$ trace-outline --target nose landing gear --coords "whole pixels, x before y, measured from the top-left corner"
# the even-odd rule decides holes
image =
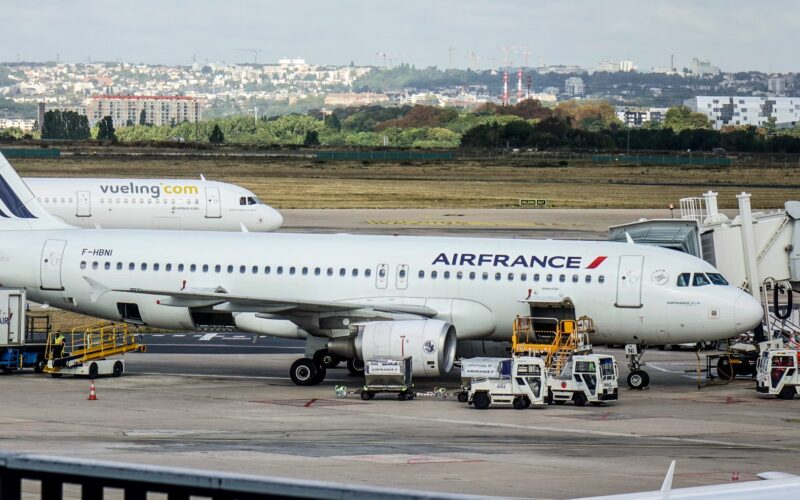
[[[646,364],[641,360],[647,347],[637,344],[626,344],[625,349],[628,366],[630,372],[627,378],[629,388],[642,390],[647,387],[650,381],[648,373],[640,368]]]

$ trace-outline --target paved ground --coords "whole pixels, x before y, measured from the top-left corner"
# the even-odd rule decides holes
[[[128,355],[126,377],[97,380],[98,402],[87,401],[88,380],[19,374],[0,376],[0,392],[5,398],[0,415],[0,449],[273,475],[494,495],[551,498],[658,489],[671,459],[678,459],[676,487],[726,482],[737,472],[741,480],[753,479],[755,473],[773,469],[800,474],[800,399],[789,402],[758,398],[749,379],[697,390],[694,377],[695,358],[693,352],[648,352],[652,385],[647,391],[622,391],[620,402],[606,407],[553,407],[520,411],[501,409],[477,411],[452,399],[424,399],[402,402],[387,398],[364,402],[354,395],[342,400],[334,395],[334,384],[360,385],[345,369],[330,370],[327,382],[314,388],[296,388],[285,376],[289,365],[299,354],[297,342],[262,339],[253,344],[248,335],[207,338],[186,336],[151,337],[149,353]],[[443,383],[455,389],[458,380],[453,377]],[[443,381],[420,381],[428,389]],[[624,366],[621,350],[610,350]],[[211,345],[219,354],[203,354]]]

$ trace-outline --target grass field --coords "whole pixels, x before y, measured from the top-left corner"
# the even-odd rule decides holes
[[[12,160],[15,167],[24,176],[146,177],[198,177],[201,173],[210,179],[239,184],[252,190],[269,204],[279,208],[505,208],[517,206],[519,198],[547,199],[548,206],[562,208],[660,208],[688,196],[698,196],[709,189],[720,192],[720,208],[736,207],[735,194],[744,191],[753,193],[753,208],[778,208],[786,200],[800,198],[800,166],[796,164],[778,168],[741,165],[725,167],[677,166],[631,166],[598,164],[534,165],[524,160],[456,161],[441,163],[398,163],[320,162],[309,159],[268,158],[148,157],[89,157],[64,157],[52,160],[22,159]]]

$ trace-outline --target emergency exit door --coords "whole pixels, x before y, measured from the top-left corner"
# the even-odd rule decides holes
[[[620,256],[619,261],[617,284],[617,296],[615,306],[627,308],[638,308],[642,306],[641,299],[642,273],[644,256]]]
[[[206,196],[206,218],[221,218],[221,206],[220,193],[218,188],[205,188]]]
[[[63,290],[61,278],[61,267],[64,250],[66,244],[66,240],[47,240],[42,251],[40,268],[41,282],[41,288],[45,290]]]
[[[89,191],[78,191],[76,194],[77,203],[76,210],[76,217],[91,217],[91,196]]]

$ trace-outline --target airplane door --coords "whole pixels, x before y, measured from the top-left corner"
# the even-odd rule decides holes
[[[66,244],[66,240],[47,240],[44,245],[41,257],[40,269],[41,279],[41,289],[48,290],[63,290],[61,278],[61,266],[64,250]]]
[[[379,289],[386,289],[388,285],[388,276],[389,266],[386,264],[379,264],[377,268],[376,279],[376,287]]]
[[[76,216],[79,217],[91,217],[91,196],[89,191],[79,191],[76,193],[77,197]]]
[[[207,204],[206,202],[206,218],[221,218],[221,206],[220,193],[218,188],[205,188]]]
[[[406,289],[408,285],[408,278],[409,266],[405,264],[398,265],[396,284],[396,289]]]
[[[620,256],[619,263],[617,285],[617,297],[615,305],[617,307],[638,308],[642,306],[641,299],[641,292],[643,260],[643,256]]]
[[[16,316],[16,312],[20,310],[20,303],[21,299],[20,295],[15,295],[13,294],[9,296],[8,315],[8,343],[16,343],[20,341],[19,320]]]

